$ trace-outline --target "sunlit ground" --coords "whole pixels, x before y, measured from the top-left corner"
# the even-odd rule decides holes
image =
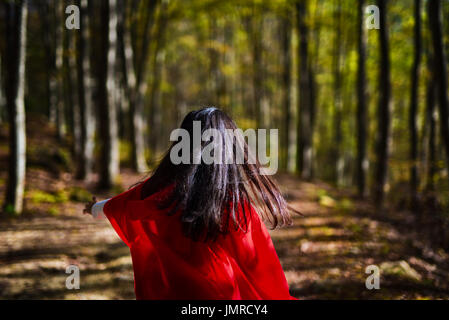
[[[420,299],[449,298],[448,277],[448,256],[442,252],[435,252],[416,240],[412,241],[408,234],[394,228],[392,223],[384,218],[378,220],[369,207],[365,208],[342,195],[332,194],[332,189],[328,185],[305,183],[288,176],[280,176],[279,180],[291,203],[302,211],[304,217],[296,217],[293,226],[271,232],[273,239],[293,295],[303,299],[360,299],[399,299],[416,298]],[[89,216],[82,216],[82,202],[52,199],[50,195],[55,195],[55,186],[61,188],[63,183],[74,186],[68,175],[63,182],[40,170],[30,170],[28,180],[42,192],[39,196],[28,191],[27,205],[28,211],[22,218],[2,220],[0,226],[0,298],[5,299],[134,299],[132,267],[128,249],[119,239],[106,220],[94,220]],[[368,290],[365,286],[365,267],[373,263],[381,269],[380,290]],[[68,290],[65,285],[67,275],[64,271],[70,263],[80,266],[81,280],[80,290]],[[141,177],[125,172],[122,176],[124,186],[130,185]],[[87,197],[89,193],[78,191],[82,196]]]

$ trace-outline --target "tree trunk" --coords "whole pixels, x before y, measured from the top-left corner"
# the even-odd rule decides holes
[[[368,169],[368,161],[366,152],[367,130],[368,125],[367,116],[367,111],[366,104],[367,106],[366,81],[366,68],[365,64],[366,56],[366,40],[364,20],[364,0],[358,0],[358,21],[357,25],[358,27],[358,59],[357,82],[357,155],[356,172],[358,193],[361,198],[363,198],[367,195],[366,180]]]
[[[25,89],[25,72],[26,50],[27,26],[28,4],[28,0],[19,0],[11,3],[5,3],[7,28],[6,33],[6,64],[7,68],[6,77],[6,98],[8,107],[9,127],[9,148],[10,152],[8,174],[8,182],[6,187],[5,210],[9,212],[21,213],[23,209],[23,199],[25,182],[26,164],[26,142],[25,119],[24,93]]]
[[[219,105],[220,103],[220,80],[221,76],[220,71],[220,54],[218,48],[218,44],[220,40],[218,36],[219,36],[218,23],[218,18],[212,15],[208,20],[208,34],[210,43],[212,43],[215,45],[210,46],[208,51],[209,55],[209,89],[211,93],[211,101],[214,101],[214,104]]]
[[[165,35],[167,19],[166,12],[166,3],[164,2],[161,6],[157,26],[157,31],[155,35],[154,42],[155,43],[152,66],[153,72],[153,77],[150,90],[151,116],[150,141],[153,161],[158,157],[160,146],[159,141],[161,136],[162,122],[162,117],[161,96],[160,85],[162,81],[162,74],[165,56],[165,53],[163,49],[165,41]]]
[[[63,32],[65,27],[64,18],[64,10],[62,1],[57,1],[55,4],[55,76],[52,80],[51,87],[56,92],[55,96],[54,94],[55,101],[51,103],[56,105],[56,115],[57,137],[61,142],[66,133],[66,124],[65,117],[64,98],[63,75]]]
[[[71,149],[74,159],[80,159],[82,150],[81,147],[81,122],[79,102],[77,88],[77,78],[76,43],[76,33],[72,30],[64,28],[63,52],[64,50],[63,59],[64,79],[65,95],[64,93],[67,115],[66,119],[67,121],[67,126],[70,130],[71,140]],[[69,4],[66,0],[64,7]]]
[[[117,36],[116,31],[117,17],[116,4],[116,0],[102,0],[101,5],[101,25],[102,33],[101,58],[101,65],[99,66],[98,83],[98,100],[99,111],[98,115],[99,119],[101,145],[100,162],[101,165],[99,187],[105,189],[111,188],[116,183],[119,170],[118,130],[116,114],[117,112],[115,97],[115,82],[114,78],[115,74]]]
[[[55,27],[56,27],[52,18],[53,14],[52,7],[48,1],[40,1],[38,7],[41,16],[43,20],[43,28],[42,32],[46,58],[46,76],[47,80],[46,87],[48,109],[47,113],[50,124],[56,125],[57,103],[56,81],[55,80],[56,75],[55,52]]]
[[[136,87],[136,76],[134,66],[134,55],[131,37],[131,33],[127,25],[127,14],[128,12],[125,0],[117,0],[117,7],[120,12],[118,18],[117,30],[119,53],[124,95],[124,102],[128,105],[122,106],[122,107],[127,109],[130,117],[128,122],[129,132],[129,137],[131,144],[131,163],[134,170],[140,171],[139,167],[141,166],[141,157],[139,157],[142,153],[137,151],[136,131],[136,127],[134,124],[134,105],[133,101]],[[136,4],[135,0],[132,4]]]
[[[342,127],[343,113],[342,86],[341,65],[342,53],[341,55],[342,47],[342,25],[341,2],[340,0],[336,0],[334,6],[335,31],[334,46],[334,62],[333,60],[334,68],[334,134],[335,140],[334,149],[335,171],[334,180],[337,186],[341,185],[343,181],[344,165],[343,152],[342,148],[343,138]]]
[[[252,18],[252,20],[250,24],[251,28],[251,34],[250,32],[252,50],[253,64],[252,80],[253,82],[253,108],[255,113],[256,125],[257,128],[262,128],[264,125],[264,116],[262,107],[264,91],[262,87],[263,86],[262,51],[262,35],[263,19],[257,16]]]
[[[311,45],[313,56],[311,53],[308,63],[308,68],[310,92],[310,125],[312,134],[311,141],[313,141],[313,134],[315,127],[317,111],[317,98],[319,94],[319,86],[316,80],[316,75],[314,71],[319,69],[319,58],[320,51],[321,29],[320,22],[316,22],[310,35],[313,40]],[[319,10],[315,7],[320,6],[316,1],[314,10],[315,12],[314,20],[319,21],[318,14],[319,16]],[[313,177],[314,175],[314,167],[312,163],[310,176]],[[313,60],[312,57],[316,57]],[[313,159],[313,152],[312,157]]]
[[[411,75],[410,102],[409,127],[410,133],[410,160],[411,164],[410,173],[410,195],[412,208],[415,208],[417,203],[417,194],[419,182],[418,175],[418,134],[417,121],[418,99],[419,75],[419,70],[421,59],[421,0],[414,0],[414,18],[415,22],[414,29],[414,58]]]
[[[301,0],[296,3],[299,38],[298,54],[299,58],[298,68],[299,86],[298,117],[298,136],[297,159],[297,168],[298,168],[302,178],[308,180],[312,178],[312,159],[313,155],[312,140],[312,114],[310,96],[310,81],[308,58],[308,28],[306,22],[306,16],[307,4],[305,0]]]
[[[1,124],[5,121],[6,111],[5,113],[6,104],[4,94],[4,81],[3,76],[4,78],[3,69],[3,63],[2,56],[3,52],[1,53],[0,54],[0,124]]]
[[[93,108],[92,101],[93,97],[92,92],[92,83],[90,67],[90,28],[89,19],[88,0],[76,0],[81,12],[80,19],[80,25],[81,29],[77,35],[77,53],[76,58],[77,68],[78,100],[80,112],[80,141],[81,151],[76,159],[77,163],[77,168],[76,177],[83,180],[88,178],[92,171],[93,162],[94,140],[94,131]]]
[[[287,171],[289,159],[289,151],[291,144],[290,134],[291,124],[291,119],[292,117],[290,108],[291,108],[290,94],[291,78],[291,32],[292,28],[290,18],[287,12],[284,12],[286,16],[282,18],[281,25],[281,30],[282,66],[282,81],[283,95],[282,99],[283,103],[284,114],[283,147],[283,155],[282,168]]]
[[[430,28],[432,39],[434,55],[434,73],[437,90],[437,96],[439,108],[441,138],[446,154],[447,167],[449,170],[449,105],[447,93],[447,86],[448,82],[447,75],[447,70],[445,54],[443,44],[442,26],[441,17],[441,1],[437,0],[428,2],[428,12]]]
[[[435,74],[435,70],[433,58],[431,53],[429,51],[427,61],[428,59],[428,65],[429,77],[427,81],[426,104],[426,117],[428,137],[427,142],[427,174],[426,189],[431,192],[434,191],[434,179],[436,171],[436,128],[437,114],[435,109],[436,87],[436,83],[434,75]]]
[[[130,29],[126,27],[126,6],[124,0],[118,0],[124,3],[119,3],[119,7],[124,15],[122,18],[124,24],[123,33],[120,35],[123,49],[121,53],[123,64],[123,73],[125,77],[125,94],[128,98],[129,103],[130,121],[131,147],[131,160],[133,169],[139,172],[143,172],[147,171],[147,166],[144,154],[145,147],[144,138],[144,100],[147,89],[148,70],[147,65],[149,50],[151,29],[153,24],[155,11],[157,4],[161,1],[151,1],[148,6],[148,16],[144,28],[144,33],[140,50],[142,53],[138,57],[136,45],[133,45],[133,39],[132,34],[136,32],[136,24]],[[138,6],[135,0],[131,5]]]
[[[128,75],[126,73],[126,60],[124,40],[124,34],[126,26],[127,16],[127,7],[124,0],[118,0],[117,3],[118,16],[117,25],[117,50],[118,48],[117,57],[118,60],[117,65],[118,69],[117,73],[119,76],[117,77],[118,83],[117,83],[119,95],[119,108],[118,112],[119,126],[119,138],[125,141],[130,141],[129,129],[129,121],[126,120],[129,113],[129,102],[128,93],[126,92],[127,88]]]
[[[379,34],[380,63],[379,84],[378,119],[378,134],[376,150],[377,160],[377,165],[375,173],[374,198],[377,205],[382,206],[384,198],[387,179],[387,175],[389,152],[390,128],[391,114],[391,91],[390,66],[389,47],[387,17],[387,0],[378,0],[377,4],[379,8],[380,29],[378,30]]]
[[[145,26],[145,33],[142,41],[141,54],[136,71],[136,92],[135,92],[133,120],[135,127],[135,152],[136,156],[140,157],[138,171],[146,171],[147,167],[144,155],[145,146],[144,139],[144,113],[145,95],[147,92],[147,81],[149,73],[148,63],[149,51],[151,36],[151,30],[154,23],[155,11],[160,1],[151,1],[148,7],[148,11]]]

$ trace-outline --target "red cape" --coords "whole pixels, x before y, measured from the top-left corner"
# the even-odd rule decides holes
[[[141,184],[107,201],[104,212],[117,233],[130,249],[133,263],[136,299],[243,299],[247,300],[264,299],[291,299],[287,282],[269,234],[255,211],[251,206],[248,232],[233,231],[225,236],[220,236],[215,242],[207,243],[194,241],[184,236],[178,214],[169,216],[157,208],[157,203],[166,194],[168,189],[163,190],[141,201]]]

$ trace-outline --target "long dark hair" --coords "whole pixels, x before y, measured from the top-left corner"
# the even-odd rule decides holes
[[[235,160],[230,164],[207,164],[201,159],[199,164],[193,164],[194,151],[191,144],[190,164],[174,164],[171,160],[170,154],[176,140],[171,146],[150,179],[142,186],[142,199],[168,186],[173,185],[165,200],[160,201],[159,208],[164,209],[171,215],[180,212],[180,217],[185,235],[195,240],[214,240],[221,234],[227,234],[231,228],[247,231],[250,208],[249,204],[253,205],[262,218],[269,221],[272,228],[279,226],[291,224],[290,210],[297,212],[289,207],[276,184],[269,175],[262,175],[260,171],[261,167],[258,161],[248,161],[250,151],[243,136],[237,136],[232,143],[232,148],[235,153],[238,144],[237,140],[243,141],[244,155],[244,164],[237,164]],[[191,112],[182,120],[181,129],[186,129],[192,138],[194,121],[199,121],[201,125],[201,134],[208,129],[217,129],[224,138],[228,129],[238,129],[233,120],[224,112],[216,108],[206,108]],[[208,142],[200,142],[202,147]],[[224,145],[222,149],[226,153]]]

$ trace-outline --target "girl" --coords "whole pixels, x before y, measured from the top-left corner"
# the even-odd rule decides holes
[[[123,193],[110,199],[96,203],[95,199],[86,205],[84,213],[91,213],[94,217],[106,216],[117,233],[130,249],[133,264],[136,299],[290,299],[289,288],[271,239],[262,219],[270,221],[273,228],[291,223],[288,205],[270,176],[260,175],[260,165],[256,160],[254,164],[249,163],[248,147],[241,133],[231,144],[234,154],[238,146],[238,141],[243,141],[244,154],[244,164],[207,164],[203,161],[192,161],[200,150],[194,148],[194,143],[190,141],[190,163],[174,164],[170,156],[175,143],[171,146],[152,176]],[[201,124],[201,133],[208,129],[216,129],[224,138],[227,129],[237,129],[235,123],[223,112],[214,107],[188,113],[180,126],[193,137],[194,123]],[[222,144],[223,155],[229,148],[222,139],[216,139],[215,144]],[[202,140],[201,147],[206,144]]]

